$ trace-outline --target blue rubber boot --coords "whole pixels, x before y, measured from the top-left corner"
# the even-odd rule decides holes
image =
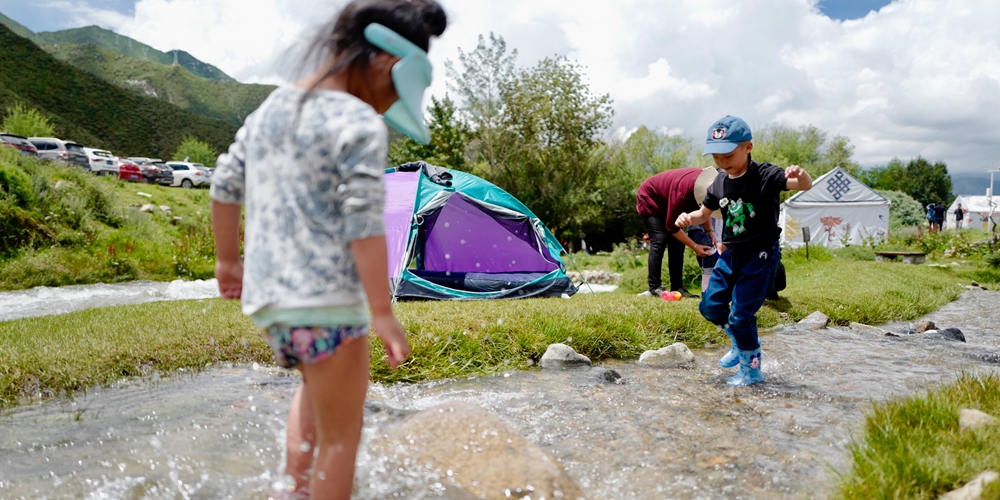
[[[735,366],[739,363],[737,346],[735,337],[731,332],[728,324],[720,326],[720,327],[730,340],[732,345],[730,350],[719,360],[719,365],[724,368],[730,368]]]
[[[761,372],[762,356],[760,348],[750,351],[738,350],[739,368],[736,374],[727,381],[728,385],[741,387],[763,382],[764,378]]]

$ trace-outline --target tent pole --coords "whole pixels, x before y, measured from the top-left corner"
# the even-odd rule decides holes
[[[576,270],[580,275],[582,280],[584,285],[585,283],[590,290],[592,294],[596,296],[596,291],[595,293],[589,283],[586,279],[583,273],[576,264],[573,258],[571,253],[564,250],[564,253],[568,256],[571,263]]]

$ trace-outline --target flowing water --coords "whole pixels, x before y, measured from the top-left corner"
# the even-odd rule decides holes
[[[928,316],[940,326],[961,328],[969,343],[942,340],[927,334],[886,338],[837,328],[812,332],[789,326],[763,338],[767,384],[735,390],[724,385],[729,372],[716,366],[720,350],[698,350],[694,369],[650,369],[628,361],[600,363],[621,373],[624,385],[601,383],[589,371],[522,371],[489,377],[392,386],[373,384],[366,409],[365,436],[413,411],[448,401],[468,401],[497,414],[557,458],[592,500],[627,498],[815,498],[829,495],[837,473],[848,467],[847,444],[859,431],[870,402],[907,394],[956,377],[960,372],[1000,373],[1000,292],[966,292],[961,299]],[[197,374],[177,374],[150,381],[130,381],[69,400],[55,400],[12,408],[0,416],[0,498],[264,498],[281,475],[285,415],[298,378],[271,367],[222,366]],[[385,471],[380,459],[361,448],[356,498],[435,498],[441,487],[435,477],[414,477]]]

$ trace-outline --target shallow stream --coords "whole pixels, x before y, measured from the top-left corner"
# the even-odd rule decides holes
[[[716,366],[719,350],[698,350],[694,369],[650,369],[629,361],[599,363],[621,373],[626,383],[618,385],[599,382],[587,371],[556,372],[533,370],[472,379],[370,387],[365,433],[370,437],[380,425],[444,401],[465,401],[492,410],[558,459],[591,499],[651,498],[819,498],[830,495],[837,473],[848,466],[846,446],[859,429],[870,402],[907,394],[957,376],[961,371],[1000,373],[1000,292],[971,291],[928,317],[942,327],[960,327],[969,343],[943,340],[927,334],[896,337],[875,336],[837,328],[813,332],[789,326],[763,338],[767,384],[735,390],[724,385],[729,371]],[[264,498],[281,475],[285,415],[298,378],[271,367],[227,365],[192,375],[182,373],[149,381],[130,381],[68,400],[54,400],[8,409],[0,417],[0,498]],[[359,459],[357,499],[436,498],[434,477],[407,477],[385,471],[380,461],[362,449]]]

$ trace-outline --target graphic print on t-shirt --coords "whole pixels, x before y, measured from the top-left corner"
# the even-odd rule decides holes
[[[733,236],[741,234],[746,231],[746,227],[747,217],[753,218],[757,215],[755,214],[753,204],[743,202],[742,198],[738,199],[734,202],[730,202],[727,198],[722,198],[719,203],[720,207],[725,208],[729,214],[725,219],[725,226],[732,228]]]

